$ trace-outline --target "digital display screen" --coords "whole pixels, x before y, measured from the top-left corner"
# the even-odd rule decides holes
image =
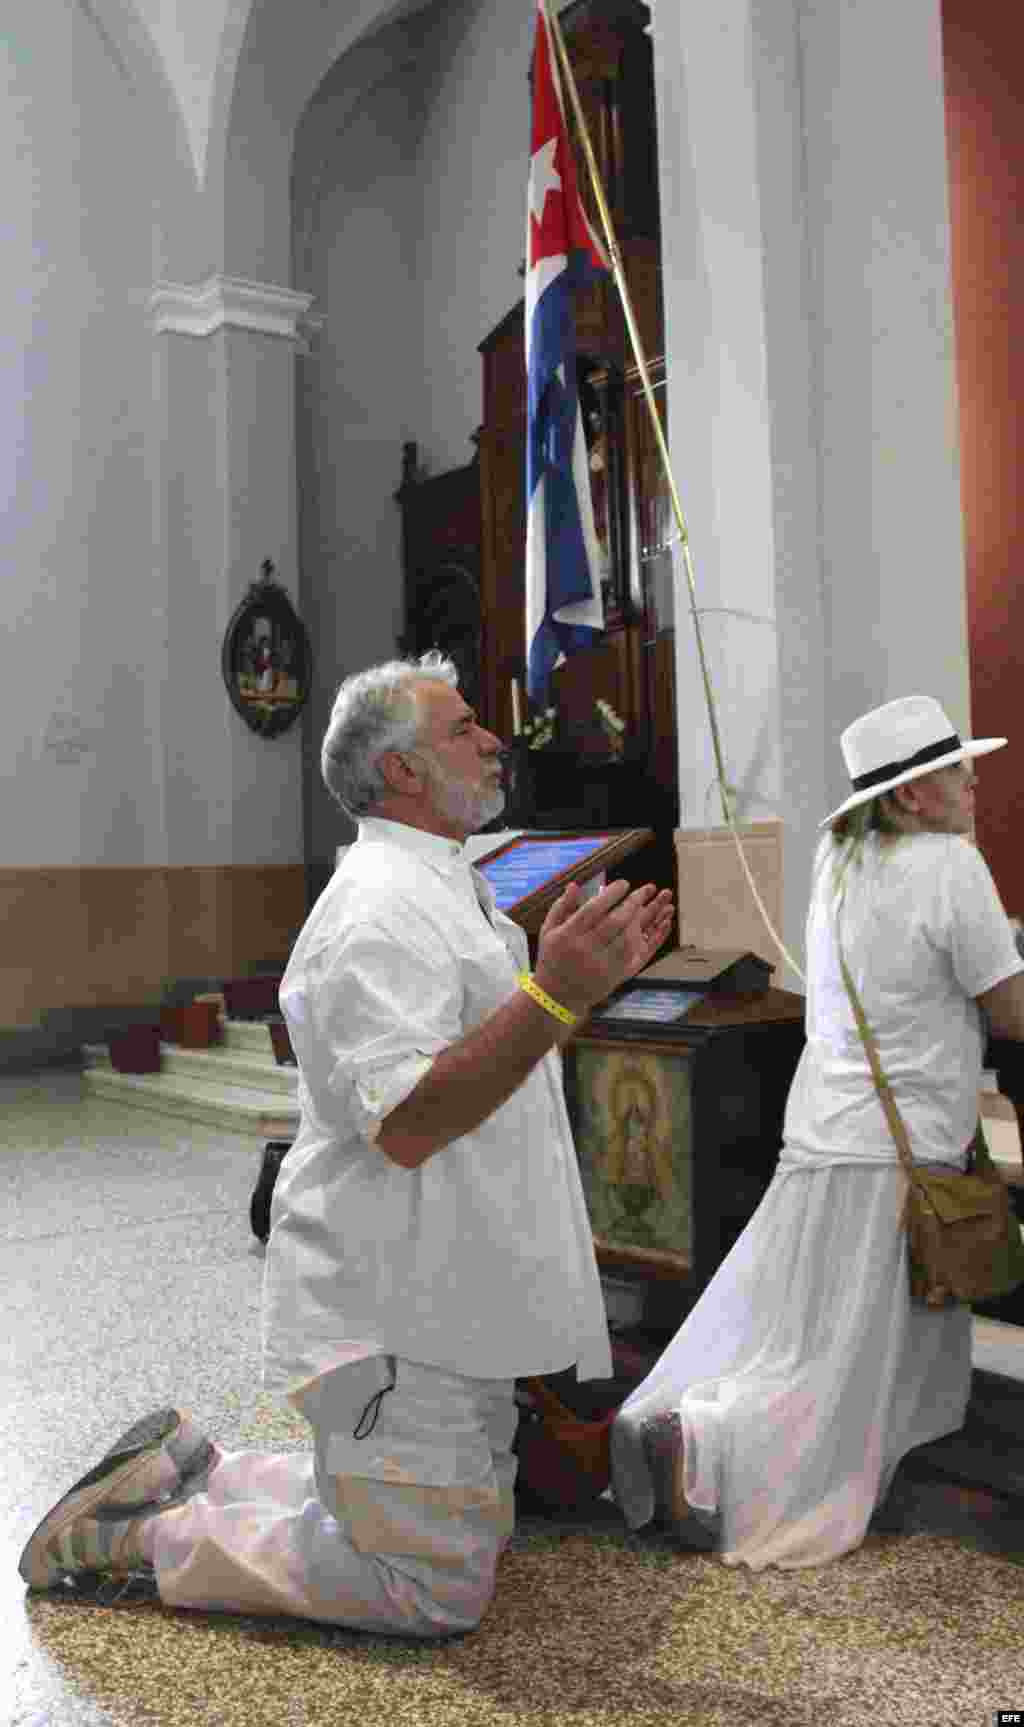
[[[701,1000],[706,992],[672,988],[638,987],[616,998],[605,1006],[594,1011],[592,1017],[602,1021],[632,1021],[667,1024],[680,1019],[690,1008]]]
[[[603,834],[539,839],[523,838],[514,842],[498,855],[480,862],[476,866],[486,878],[494,891],[498,908],[504,911],[545,886],[556,877],[572,869],[606,847],[616,835]]]

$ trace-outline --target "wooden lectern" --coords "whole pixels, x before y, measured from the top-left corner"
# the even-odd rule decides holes
[[[582,886],[616,871],[622,862],[655,839],[651,828],[628,828],[599,831],[582,829],[562,830],[526,830],[501,840],[494,849],[476,857],[476,866],[491,884],[499,908],[530,936],[536,936],[550,907],[572,880]]]

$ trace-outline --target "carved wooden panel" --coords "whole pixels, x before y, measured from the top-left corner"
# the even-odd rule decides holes
[[[652,46],[648,32],[650,9],[636,0],[576,0],[559,14],[588,130],[619,241],[642,233],[657,238],[659,230]],[[581,148],[577,147],[577,176],[591,220],[597,222],[597,212]]]
[[[484,724],[505,740],[513,736],[511,682],[515,678],[523,688],[525,677],[525,452],[526,414],[508,422],[483,428],[480,435],[483,535],[482,558],[482,596],[484,620],[483,677],[480,712]]]
[[[595,754],[607,753],[607,743],[595,710],[595,701],[600,698],[609,702],[618,715],[634,720],[638,708],[634,656],[631,650],[632,640],[638,633],[636,626],[626,626],[607,633],[600,645],[588,651],[572,655],[553,675],[552,682],[559,710],[571,734],[583,751]]]
[[[508,422],[521,417],[524,423],[527,409],[527,384],[525,366],[523,301],[519,300],[477,348],[483,358],[483,424],[485,428]]]
[[[436,647],[452,658],[460,672],[460,686],[469,702],[480,705],[483,674],[484,637],[481,586],[481,490],[479,463],[476,457],[466,466],[431,477],[418,468],[415,443],[404,446],[402,483],[395,497],[402,511],[402,541],[404,584],[404,630],[397,646],[403,654],[417,655]]]

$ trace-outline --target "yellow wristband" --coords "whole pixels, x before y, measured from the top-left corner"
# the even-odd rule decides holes
[[[519,987],[550,1014],[564,1024],[571,1027],[579,1023],[579,1016],[556,1001],[539,985],[529,971],[523,971],[518,974],[517,980]]]

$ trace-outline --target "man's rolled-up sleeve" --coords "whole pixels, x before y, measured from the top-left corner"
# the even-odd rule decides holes
[[[400,938],[376,925],[362,924],[350,929],[336,948],[324,956],[322,970],[311,993],[321,1069],[333,1122],[342,1133],[375,1142],[385,1118],[413,1091],[439,1053],[462,1035],[462,986],[453,954],[438,940]]]

